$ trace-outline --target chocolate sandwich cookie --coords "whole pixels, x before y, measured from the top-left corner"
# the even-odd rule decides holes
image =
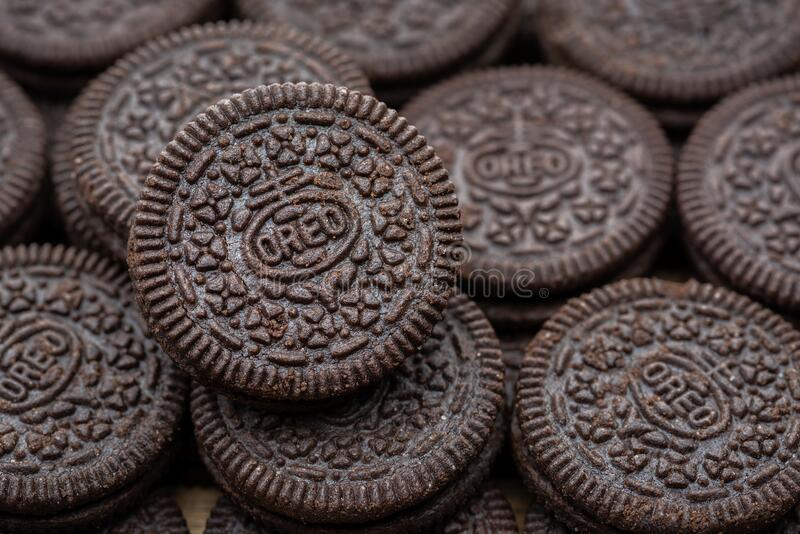
[[[602,83],[571,71],[547,67],[511,67],[464,74],[434,87],[409,104],[403,112],[437,148],[459,194],[465,238],[462,271],[465,283],[478,295],[512,297],[545,289],[552,297],[589,286],[621,272],[648,254],[665,221],[672,188],[672,153],[662,132],[649,114],[629,98]]]
[[[635,279],[606,286],[571,302],[544,325],[527,350],[520,372],[515,410],[520,432],[511,438],[525,481],[535,486],[537,474],[559,499],[588,521],[620,532],[750,532],[778,520],[795,505],[800,479],[800,422],[794,412],[800,354],[800,334],[781,318],[747,298],[718,287],[691,282],[681,284],[649,279]]]
[[[0,4],[0,66],[21,83],[31,88],[52,93],[75,93],[99,71],[105,68],[119,57],[147,40],[185,25],[202,21],[214,16],[221,10],[222,2],[218,0],[174,0],[167,2],[156,0],[83,0],[73,1],[57,0],[42,2],[3,0]]]
[[[315,400],[344,395],[380,381],[424,343],[448,302],[457,268],[447,253],[461,238],[459,211],[451,182],[439,159],[412,125],[373,97],[332,85],[302,83],[262,86],[220,102],[186,125],[165,148],[148,176],[133,221],[128,260],[138,301],[163,348],[197,380],[235,395],[271,400]]]
[[[45,153],[45,133],[41,117],[33,104],[17,85],[0,72],[0,243],[7,244],[17,243],[25,240],[34,232],[39,221],[34,209],[41,200],[40,195],[46,168]]]
[[[749,83],[788,71],[800,63],[800,4],[792,0],[721,2],[638,0],[632,1],[606,0],[587,2],[580,0],[540,0],[537,16],[537,31],[547,56],[552,60],[588,71],[617,85],[658,109],[665,110],[670,121],[690,119],[700,109],[724,95]]]
[[[507,24],[516,24],[516,17],[512,17],[518,0],[465,0],[458,2],[443,0],[334,0],[323,2],[312,0],[236,0],[238,11],[247,18],[285,23],[330,40],[352,56],[362,67],[378,92],[385,88],[391,89],[437,78],[479,58],[499,39],[513,37],[513,31],[504,32]]]
[[[800,170],[800,77],[795,76],[754,86],[725,100],[703,119],[683,150],[678,179],[678,204],[687,245],[700,272],[772,306],[793,314],[800,312],[800,272],[797,267],[798,237],[800,233],[800,214],[797,209],[800,193],[796,183]]]
[[[457,295],[421,350],[406,359],[391,376],[347,402],[322,411],[304,414],[277,414],[249,404],[240,403],[199,385],[193,389],[191,411],[199,445],[209,468],[228,496],[261,522],[273,525],[278,531],[349,532],[418,532],[454,514],[485,481],[504,434],[503,369],[499,345],[491,326],[476,306],[462,295]]]
[[[74,125],[67,134],[70,138],[69,157],[78,185],[70,187],[80,193],[82,203],[109,228],[105,240],[114,240],[113,245],[105,247],[123,262],[133,212],[146,175],[159,153],[184,124],[218,100],[258,85],[290,81],[316,81],[333,83],[366,93],[370,92],[367,80],[354,62],[326,43],[291,29],[260,24],[231,22],[190,27],[152,41],[126,56],[94,81],[79,97],[69,116]]]
[[[435,530],[447,534],[483,534],[487,533],[496,534],[518,534],[515,516],[510,504],[503,494],[498,489],[488,488],[479,495],[473,498],[454,518],[450,520],[441,528]],[[276,531],[271,528],[258,523],[226,498],[221,497],[212,511],[205,528],[205,534],[270,534]]]
[[[103,521],[131,504],[156,477],[170,455],[188,386],[148,334],[145,326],[136,312],[125,273],[94,254],[71,248],[32,245],[0,249],[0,458],[0,531],[49,531],[85,528]]]
[[[98,534],[190,534],[181,510],[173,497],[165,490],[160,490],[149,497],[141,503],[132,511],[99,530]],[[232,530],[227,534],[238,534]]]

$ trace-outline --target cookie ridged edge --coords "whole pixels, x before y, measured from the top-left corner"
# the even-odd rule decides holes
[[[183,412],[188,386],[186,380],[166,358],[158,357],[164,394],[150,409],[149,418],[152,425],[137,430],[128,437],[126,449],[115,451],[111,457],[88,469],[75,468],[67,475],[55,479],[47,476],[21,477],[0,473],[0,485],[3,489],[1,508],[13,513],[41,513],[62,511],[103,497],[134,482],[143,477],[155,459],[163,457],[174,440]],[[124,271],[109,260],[89,251],[58,245],[33,245],[0,248],[0,270],[44,266],[53,266],[75,271],[77,277],[91,276],[109,288],[114,288],[129,301],[127,306],[135,306]],[[77,488],[82,495],[74,495]]]
[[[352,59],[328,43],[285,26],[247,22],[232,21],[211,23],[183,28],[148,42],[122,58],[89,85],[72,107],[70,118],[74,124],[73,139],[70,148],[71,160],[81,162],[74,169],[79,190],[89,209],[108,225],[123,243],[127,242],[136,202],[118,185],[116,176],[109,176],[106,171],[108,166],[99,160],[95,148],[98,142],[98,128],[103,119],[104,108],[119,86],[134,73],[162,60],[172,49],[229,37],[248,38],[259,41],[273,40],[296,47],[299,52],[321,60],[341,77],[341,84],[365,94],[372,94],[371,89],[364,74]]]
[[[474,404],[474,413],[464,418],[464,424],[414,462],[399,466],[388,475],[378,480],[360,480],[342,481],[332,488],[285,474],[282,468],[271,468],[248,451],[225,424],[218,401],[218,393],[198,385],[193,386],[190,407],[196,438],[202,454],[212,465],[210,470],[225,481],[226,485],[237,488],[237,497],[272,512],[305,522],[327,523],[354,523],[377,520],[425,501],[464,473],[490,442],[505,408],[503,383],[504,369],[499,342],[489,322],[473,302],[459,294],[452,298],[449,310],[461,322],[472,337],[480,362],[478,398]],[[397,493],[390,488],[408,488]]]
[[[10,118],[13,122],[12,128],[16,128],[16,137],[11,148],[7,172],[0,182],[0,241],[10,239],[8,233],[13,231],[18,223],[30,210],[33,203],[41,200],[36,197],[42,189],[46,167],[45,144],[45,130],[41,116],[33,103],[15,83],[0,71],[0,100],[8,109]]]
[[[76,246],[107,254],[119,262],[126,262],[127,246],[112,232],[103,232],[104,222],[98,219],[85,204],[80,194],[70,158],[70,141],[68,136],[73,131],[67,116],[57,131],[50,152],[50,176],[57,209],[64,224],[64,230],[70,242]]]
[[[659,527],[667,531],[707,534],[733,528],[757,528],[776,520],[796,504],[796,496],[800,490],[800,458],[796,454],[779,473],[755,490],[712,502],[690,506],[683,500],[645,498],[603,481],[593,470],[586,468],[577,451],[561,438],[550,423],[548,415],[549,395],[545,390],[545,380],[554,355],[550,352],[568,333],[571,328],[616,304],[633,302],[642,298],[660,298],[687,299],[699,303],[716,304],[772,333],[796,361],[800,361],[800,333],[781,317],[746,297],[725,289],[692,281],[681,283],[642,278],[622,281],[599,288],[581,297],[572,300],[544,325],[527,349],[519,375],[515,408],[515,414],[518,418],[525,452],[536,462],[542,475],[547,478],[570,503],[580,503],[580,508],[601,524],[627,531],[647,531],[652,528],[651,519],[658,517]],[[760,502],[769,504],[764,509],[754,505]]]
[[[720,275],[725,282],[738,290],[762,301],[793,312],[800,312],[800,275],[794,274],[762,258],[755,257],[740,245],[740,238],[732,232],[729,224],[721,218],[712,198],[704,191],[706,161],[714,156],[711,152],[720,135],[735,118],[746,112],[748,107],[791,91],[800,92],[800,75],[755,84],[725,99],[704,116],[682,150],[677,182],[678,211],[693,254]]]

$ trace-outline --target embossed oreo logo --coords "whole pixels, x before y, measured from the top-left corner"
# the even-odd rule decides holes
[[[656,355],[647,359],[634,369],[630,388],[643,416],[651,423],[676,436],[685,438],[708,439],[725,430],[730,419],[729,399],[717,384],[706,375],[700,367],[688,359],[674,355]]]
[[[244,239],[246,246],[245,255],[251,267],[265,277],[283,281],[296,281],[326,270],[346,256],[360,233],[359,217],[355,207],[349,199],[340,193],[317,191],[304,191],[267,206],[254,217],[245,232]]]
[[[66,326],[47,320],[28,320],[23,325],[15,325],[7,339],[0,347],[0,411],[8,413],[16,413],[48,403],[69,383],[80,363],[80,342],[74,333]]]
[[[475,186],[498,194],[518,196],[530,196],[539,195],[557,187],[577,175],[578,165],[574,158],[564,147],[550,141],[541,134],[532,134],[525,140],[512,142],[497,140],[482,144],[467,152],[465,164],[466,178]]]

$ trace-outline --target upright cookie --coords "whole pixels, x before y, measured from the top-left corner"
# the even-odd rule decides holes
[[[157,0],[53,0],[45,2],[2,0],[0,4],[0,65],[26,86],[50,92],[75,92],[96,72],[108,66],[119,57],[148,40],[185,25],[199,22],[217,13],[221,7],[221,0],[172,0],[168,2]]]
[[[189,534],[189,530],[180,508],[172,496],[165,490],[160,490],[138,505],[134,510],[123,517],[100,529],[96,534]],[[233,531],[228,531],[228,534],[238,534]]]
[[[637,259],[657,237],[666,218],[672,187],[672,152],[654,120],[638,104],[607,86],[577,73],[548,67],[511,67],[464,74],[439,85],[420,96],[402,111],[436,147],[451,175],[460,200],[465,238],[463,273],[466,282],[486,296],[526,296],[543,289],[553,295],[583,288],[625,269]]]
[[[424,529],[450,515],[475,492],[486,476],[503,437],[502,363],[498,343],[488,322],[474,304],[459,294],[421,350],[405,360],[392,376],[347,402],[319,412],[297,415],[272,413],[258,407],[237,402],[199,385],[193,390],[191,407],[198,443],[210,469],[230,497],[263,522],[274,524],[278,530],[329,532],[398,532]]]
[[[797,259],[800,248],[800,213],[797,208],[800,194],[797,184],[800,173],[800,77],[792,77],[755,86],[727,99],[705,117],[683,150],[678,180],[678,204],[687,243],[700,270],[748,295],[789,312],[800,313],[800,270]]]
[[[94,81],[79,97],[69,116],[74,125],[69,132],[69,164],[79,185],[70,187],[80,193],[82,203],[111,230],[104,240],[115,240],[108,250],[123,262],[133,212],[146,176],[159,153],[183,125],[218,100],[258,85],[281,82],[308,81],[330,82],[364,92],[370,92],[366,78],[354,62],[328,44],[290,29],[258,24],[232,22],[190,27],[152,41],[123,58]]]
[[[332,85],[302,83],[262,86],[218,103],[189,123],[164,150],[147,178],[133,223],[128,260],[138,300],[162,347],[197,380],[234,394],[276,400],[327,398],[353,392],[381,380],[424,343],[445,307],[457,270],[447,250],[461,239],[458,205],[446,171],[423,137],[398,114],[370,96]]]
[[[800,391],[800,334],[781,318],[744,297],[710,285],[639,279],[609,285],[573,301],[546,323],[527,350],[520,373],[515,411],[521,431],[514,439],[515,455],[553,486],[563,500],[596,523],[627,532],[679,532],[698,533],[752,531],[777,520],[794,506],[800,486],[800,421],[795,413]]]
[[[778,0],[726,2],[714,1],[696,2],[692,1],[664,2],[657,0],[604,0],[588,2],[581,0],[541,0],[537,15],[538,33],[550,58],[591,72],[650,102],[689,105],[712,101],[751,82],[787,71],[800,62],[800,4],[792,0]]]
[[[480,55],[500,33],[517,4],[517,0],[464,0],[457,2],[446,0],[331,0],[324,2],[311,0],[237,0],[236,4],[240,13],[252,19],[285,23],[330,40],[352,56],[360,64],[376,87],[403,85],[437,77]]]
[[[0,250],[0,436],[0,486],[5,488],[0,497],[0,530],[14,525],[74,527],[109,516],[132,499],[131,488],[139,492],[146,488],[139,483],[157,472],[171,448],[185,397],[187,385],[148,334],[135,309],[125,273],[93,254],[70,248],[33,245]]]
[[[45,157],[45,133],[41,117],[33,104],[17,85],[0,72],[0,243],[8,244],[22,241],[28,237],[36,223],[35,214],[30,212],[42,201],[39,196],[42,186],[46,166]]]

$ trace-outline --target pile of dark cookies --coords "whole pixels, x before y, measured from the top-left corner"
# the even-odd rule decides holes
[[[188,534],[184,512],[198,513],[193,486],[214,487],[220,497],[200,531],[211,534],[304,533],[666,533],[800,533],[800,331],[800,139],[800,1],[771,0],[0,0],[0,315],[0,534],[36,532]]]

